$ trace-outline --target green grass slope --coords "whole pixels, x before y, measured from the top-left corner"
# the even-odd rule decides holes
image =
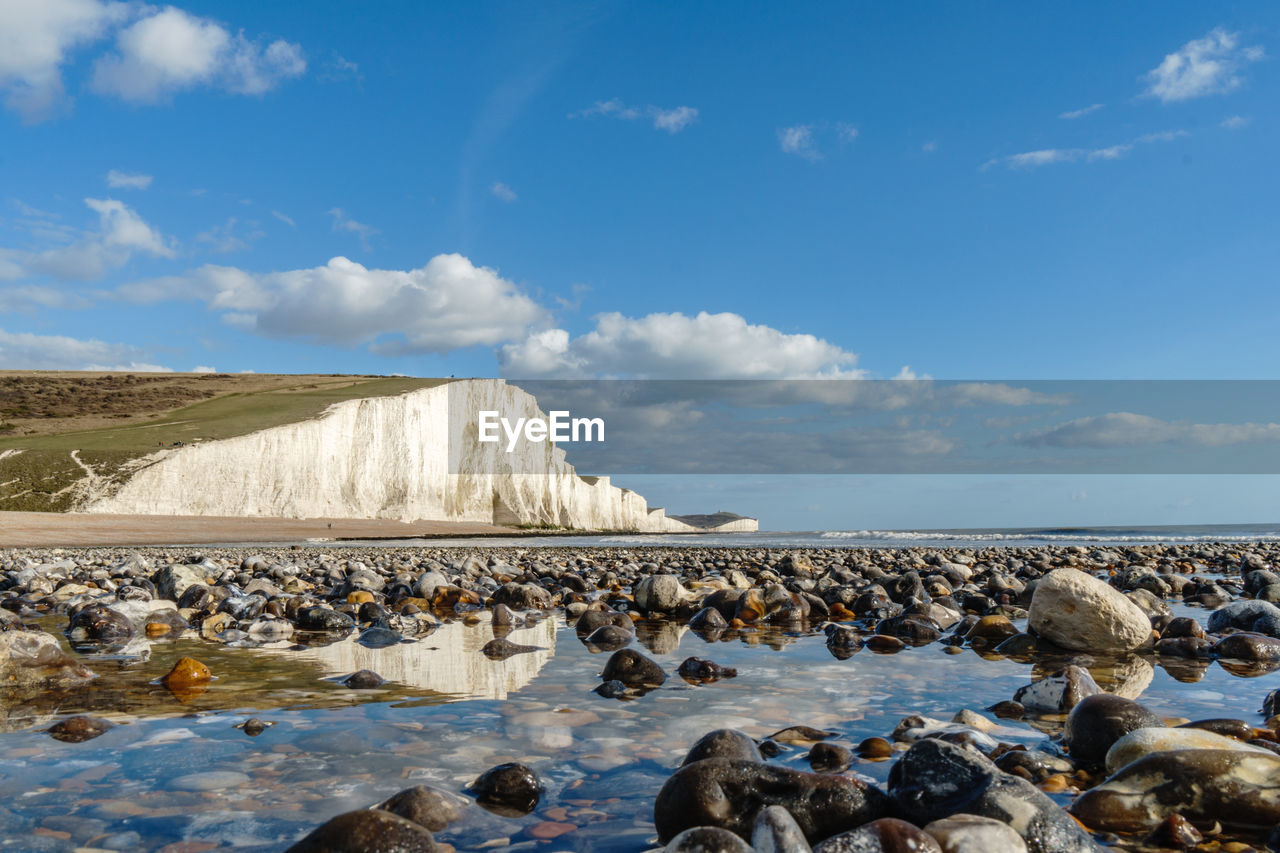
[[[128,474],[140,458],[177,442],[219,440],[316,417],[330,405],[347,400],[396,395],[438,385],[450,380],[368,376],[305,376],[247,375],[241,380],[221,374],[212,398],[188,405],[154,412],[116,412],[109,417],[129,422],[101,424],[104,419],[87,410],[101,406],[93,385],[101,376],[33,372],[22,377],[38,391],[57,388],[57,408],[24,407],[20,414],[31,415],[0,436],[0,510],[67,512],[76,499],[74,484],[90,475],[112,482]],[[190,376],[174,376],[174,383],[191,383]]]

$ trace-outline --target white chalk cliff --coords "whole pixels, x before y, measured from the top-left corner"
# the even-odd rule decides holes
[[[574,529],[649,532],[691,532],[705,530],[666,516],[661,508],[650,509],[641,495],[612,485],[606,477],[581,477],[565,459],[565,451],[550,442],[522,442],[509,454],[504,443],[479,443],[477,412],[496,411],[509,420],[546,417],[530,394],[501,380],[460,380],[395,396],[358,399],[334,404],[317,417],[232,438],[162,450],[148,457],[130,478],[107,494],[88,495],[78,511],[97,513],[323,518],[328,517],[463,521],[502,524],[549,524]],[[754,531],[756,520],[741,518],[711,528],[718,532]]]

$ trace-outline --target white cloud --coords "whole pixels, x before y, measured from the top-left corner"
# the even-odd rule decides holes
[[[987,168],[1003,161],[1011,169],[1027,169],[1052,164],[1077,160],[1086,152],[1082,149],[1041,149],[1011,155],[989,161],[982,168]]]
[[[937,149],[937,145],[936,141],[929,141],[922,144],[921,149],[923,153],[934,153]]]
[[[672,134],[678,133],[697,120],[699,113],[698,109],[687,106],[680,106],[672,108],[663,108],[652,105],[640,106],[630,106],[615,98],[605,101],[598,101],[590,107],[570,114],[569,118],[589,118],[603,116],[608,116],[628,121],[647,119],[651,121],[654,128]]]
[[[547,322],[547,312],[513,283],[489,268],[478,267],[459,254],[434,256],[424,267],[407,271],[370,269],[339,256],[322,267],[267,273],[252,273],[234,267],[207,265],[186,275],[140,282],[120,288],[117,294],[134,302],[152,302],[177,299],[200,299],[234,326],[271,338],[302,338],[316,343],[347,346],[370,344],[373,351],[385,354],[443,352],[476,345],[494,345],[523,338],[529,327]]]
[[[364,82],[358,63],[347,59],[339,54],[334,53],[332,59],[324,65],[320,78],[327,81],[337,81],[352,80],[358,83]]]
[[[779,128],[776,132],[780,148],[783,152],[799,156],[814,162],[822,159],[824,154],[822,149],[830,145],[834,134],[834,144],[844,147],[855,142],[859,135],[859,128],[847,122],[833,122],[823,121]],[[923,146],[923,151],[930,152],[936,146],[930,142]],[[820,144],[819,137],[825,139],[827,144]]]
[[[696,120],[698,116],[698,109],[686,106],[681,106],[671,109],[664,109],[653,107],[649,108],[654,127],[672,134],[678,133]]]
[[[150,175],[135,173],[126,173],[113,169],[108,172],[106,180],[109,187],[114,188],[124,188],[146,190],[151,184],[154,178]]]
[[[1083,448],[1117,448],[1164,444],[1209,446],[1214,447],[1265,441],[1280,441],[1280,424],[1270,423],[1218,424],[1202,424],[1167,421],[1149,416],[1126,412],[1115,412],[1097,416],[1082,417],[1053,427],[1014,435],[1013,443],[1036,447]]]
[[[176,254],[163,236],[144,221],[137,213],[122,202],[112,199],[99,199],[85,198],[86,205],[99,214],[101,239],[104,246],[142,252],[156,256],[171,258]]]
[[[0,368],[11,369],[124,370],[138,372],[167,371],[165,367],[138,361],[146,355],[136,347],[130,345],[104,342],[96,339],[85,340],[56,335],[40,335],[23,332],[10,332],[0,329]]]
[[[290,226],[291,227],[295,227],[295,221],[290,217],[283,213],[276,210],[271,211],[272,216]]]
[[[1174,141],[1191,135],[1184,129],[1151,133],[1140,136],[1128,143],[1122,143],[1095,149],[1074,148],[1056,149],[1044,149],[1020,153],[992,159],[982,165],[983,170],[1002,164],[1011,169],[1025,170],[1053,164],[1072,162],[1083,160],[1090,162],[1121,159],[1133,150],[1135,145]]]
[[[1147,134],[1138,137],[1136,141],[1140,143],[1170,142],[1190,135],[1188,131],[1184,130],[1175,130],[1171,131],[1164,131]]]
[[[334,207],[327,212],[333,219],[332,230],[353,233],[359,237],[362,248],[366,251],[370,251],[370,238],[380,232],[371,226],[357,221],[351,218],[340,208]]]
[[[123,19],[129,11],[128,4],[96,0],[3,0],[0,4],[0,88],[4,93],[6,105],[17,112],[28,122],[42,121],[56,113],[66,100],[60,68],[68,61],[70,51],[81,45],[95,41],[105,35],[111,25]]]
[[[1102,103],[1096,103],[1080,109],[1064,112],[1059,114],[1059,118],[1069,120],[1075,120],[1086,116],[1104,107]]]
[[[563,329],[549,329],[531,334],[522,341],[501,347],[499,358],[502,374],[516,378],[615,376],[639,378],[684,378],[705,379],[734,378],[770,379],[783,378],[858,378],[866,375],[856,367],[857,355],[810,334],[789,334],[764,325],[751,325],[739,314],[701,312],[691,317],[681,313],[656,313],[633,319],[616,312],[598,315],[594,330],[574,339]]]
[[[217,373],[217,370],[211,366],[196,366],[192,368],[191,372],[197,374],[210,374]]]
[[[518,195],[507,184],[500,182],[495,182],[491,188],[491,193],[496,197],[506,203],[511,203],[518,200]]]
[[[73,294],[69,294],[58,288],[34,285],[24,285],[14,287],[0,288],[0,313],[10,313],[29,312],[42,308],[86,308],[90,303],[82,297]]]
[[[131,208],[119,200],[85,198],[85,204],[99,216],[97,229],[79,232],[62,230],[49,233],[56,240],[69,239],[67,243],[36,251],[0,250],[0,274],[10,279],[34,275],[48,275],[65,280],[91,280],[101,277],[107,270],[123,266],[135,253],[171,259],[177,255],[173,242],[147,223]]]
[[[139,103],[156,103],[181,90],[210,85],[241,94],[262,94],[287,78],[301,75],[306,69],[300,46],[278,39],[264,48],[240,34],[233,35],[218,22],[169,6],[129,25],[117,34],[115,52],[99,58],[94,65],[93,86],[96,91]]]
[[[1122,158],[1130,152],[1133,146],[1130,144],[1120,144],[1090,151],[1088,155],[1088,160],[1110,160]]]
[[[1262,47],[1240,47],[1238,33],[1216,28],[1204,37],[1190,41],[1173,53],[1167,55],[1159,65],[1144,76],[1149,85],[1145,93],[1166,103],[1186,100],[1209,95],[1229,92],[1240,87],[1244,83],[1238,72],[1247,64],[1264,58]]]
[[[798,125],[779,129],[777,133],[780,147],[783,152],[800,156],[812,160],[820,159],[822,155],[816,148],[813,136],[813,127],[809,125]]]
[[[1246,127],[1252,122],[1251,118],[1238,115],[1234,115],[1223,119],[1220,123],[1220,127],[1231,130],[1238,130]]]
[[[228,253],[247,250],[251,243],[267,235],[253,223],[249,223],[249,231],[240,234],[237,217],[230,217],[225,223],[212,227],[196,236],[196,241],[208,245],[212,251],[220,253]]]

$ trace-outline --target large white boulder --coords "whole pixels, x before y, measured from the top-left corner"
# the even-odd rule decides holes
[[[1151,640],[1152,623],[1141,609],[1119,591],[1091,575],[1075,569],[1061,568],[1050,572],[1041,578],[1035,586],[1028,618],[1028,629],[1053,643],[1066,649],[1096,652],[1130,652]]]

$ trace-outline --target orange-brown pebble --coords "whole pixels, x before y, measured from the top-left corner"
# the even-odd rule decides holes
[[[347,601],[348,603],[357,605],[374,601],[373,594],[366,590],[357,590],[347,594]]]
[[[154,637],[161,636],[170,632],[171,626],[165,623],[153,622],[148,622],[145,626],[145,631],[148,637]]]
[[[1055,774],[1047,777],[1037,786],[1042,790],[1048,793],[1059,793],[1067,790],[1070,786],[1066,777],[1062,774]]]
[[[562,822],[566,820],[568,816],[568,812],[566,808],[561,806],[548,809],[543,813],[550,821]]]
[[[568,823],[548,821],[536,824],[528,830],[530,835],[539,839],[553,839],[578,829],[575,825]]]
[[[211,672],[206,665],[190,657],[180,658],[169,673],[163,678],[163,682],[170,688],[181,688],[205,684],[211,680]]]
[[[858,745],[856,750],[859,755],[865,758],[872,759],[881,759],[890,757],[893,753],[893,746],[886,739],[879,737],[871,737],[864,740]]]
[[[893,653],[901,650],[905,647],[905,643],[899,638],[887,635],[876,634],[869,638],[865,642],[865,646],[874,652],[881,653]]]
[[[842,604],[836,601],[830,608],[829,618],[833,621],[843,621],[857,619],[856,615]]]

